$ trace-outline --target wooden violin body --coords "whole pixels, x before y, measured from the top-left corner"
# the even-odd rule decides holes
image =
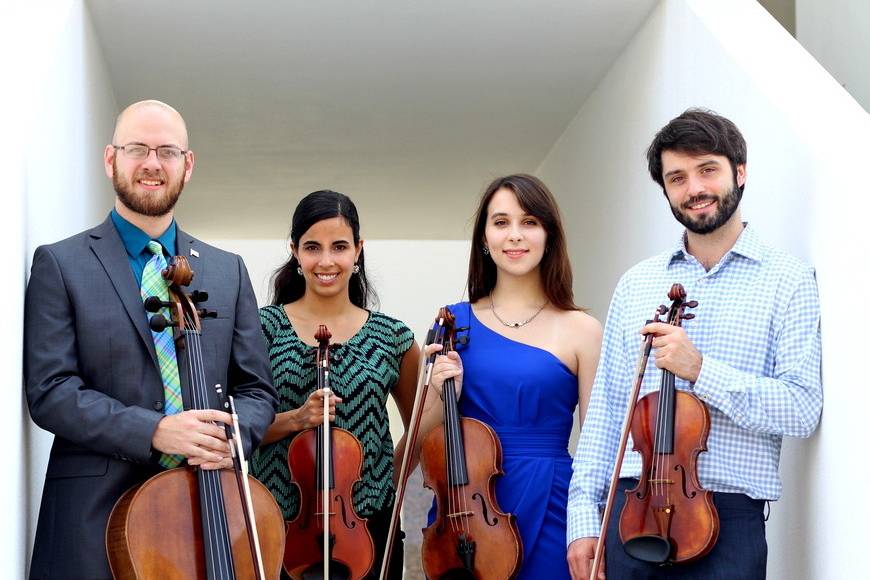
[[[360,480],[363,461],[363,451],[360,443],[350,432],[332,426],[329,418],[330,381],[330,333],[325,325],[320,325],[314,337],[318,340],[317,361],[317,387],[327,393],[323,398],[323,422],[316,427],[299,433],[292,441],[288,449],[288,465],[292,480],[300,492],[300,507],[298,516],[287,524],[287,539],[284,554],[284,569],[294,580],[313,577],[329,579],[334,578],[360,580],[368,574],[374,564],[374,544],[368,531],[365,519],[356,514],[353,504],[353,486]]]
[[[422,442],[420,463],[425,486],[434,492],[438,508],[436,520],[423,531],[422,561],[426,576],[433,579],[452,578],[505,579],[516,577],[522,560],[522,547],[515,517],[500,510],[496,499],[494,487],[496,477],[503,474],[501,447],[497,436],[489,426],[475,419],[462,418],[460,422],[461,435],[465,448],[474,450],[473,459],[466,462],[466,483],[460,483],[455,475],[451,476],[447,447],[450,443],[441,424],[428,433]]]
[[[679,441],[667,458],[663,458],[654,450],[660,392],[649,393],[638,401],[631,428],[635,451],[643,456],[643,471],[637,486],[631,490],[626,490],[626,500],[620,519],[620,537],[627,550],[660,551],[667,549],[666,560],[674,562],[688,562],[704,556],[712,549],[718,537],[718,520],[711,492],[702,488],[697,478],[697,457],[705,448],[710,426],[708,409],[693,395],[683,391],[675,391],[674,429],[679,435]],[[658,538],[669,538],[670,548],[666,547]]]
[[[119,499],[110,516],[106,534],[106,541],[110,565],[114,578],[121,580],[169,579],[186,580],[207,578],[206,554],[204,549],[198,481],[194,467],[179,467],[161,473],[130,489]],[[283,516],[272,495],[258,480],[248,476],[267,578],[279,578],[284,540]],[[235,477],[231,470],[219,470],[218,474],[223,488],[224,504],[236,579],[256,578],[255,567],[245,527],[244,508],[238,493]]]
[[[697,457],[705,449],[710,426],[709,413],[705,404],[692,393],[675,389],[675,375],[663,369],[660,389],[639,399],[634,407],[630,425],[635,450],[641,453],[643,468],[636,489],[626,490],[626,499],[619,521],[620,536],[626,553],[639,560],[654,563],[680,563],[693,561],[707,554],[718,539],[719,521],[711,492],[702,489],[697,474]],[[685,302],[686,293],[681,285],[675,283],[668,294],[673,303],[670,308],[661,307],[660,312],[668,312],[668,325],[679,326],[683,320],[693,319],[694,315],[684,313],[685,309],[697,307],[697,302]]]
[[[356,579],[362,578],[368,574],[374,562],[374,546],[366,524],[366,520],[357,516],[353,506],[352,496],[353,484],[360,479],[363,454],[361,443],[347,430],[332,427],[331,432],[331,451],[334,464],[341,472],[334,476],[329,505],[332,566],[335,576]],[[320,471],[316,469],[318,449],[318,429],[309,429],[298,434],[291,443],[288,450],[288,462],[291,472],[291,479],[300,491],[300,509],[296,518],[287,523],[287,541],[283,559],[285,572],[295,579],[301,579],[308,569],[322,566],[322,542],[323,523],[320,496]],[[347,575],[341,574],[343,568]]]
[[[422,564],[428,579],[468,578],[501,580],[516,577],[522,562],[522,543],[514,516],[503,512],[496,501],[495,478],[503,474],[501,444],[495,432],[481,421],[460,416],[453,378],[444,381],[442,392],[444,422],[429,431],[421,444],[420,461],[425,486],[434,491],[437,508],[437,519],[423,531]],[[453,350],[455,320],[448,308],[441,308],[434,334],[434,341],[442,344],[442,354]]]

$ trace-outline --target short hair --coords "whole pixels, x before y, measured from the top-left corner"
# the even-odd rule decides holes
[[[735,180],[738,166],[746,163],[746,144],[742,135],[734,123],[712,111],[700,108],[690,108],[663,127],[655,136],[646,153],[649,172],[653,180],[664,189],[663,170],[661,156],[663,151],[673,151],[690,154],[715,154],[725,156],[731,164]]]

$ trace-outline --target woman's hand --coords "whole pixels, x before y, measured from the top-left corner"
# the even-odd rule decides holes
[[[337,403],[344,402],[341,398],[336,396],[326,389],[319,389],[310,394],[303,406],[295,410],[294,424],[296,432],[322,425],[324,413],[323,408],[326,394],[331,393],[328,400],[329,408],[329,418],[330,422],[334,422],[335,418],[335,408]]]
[[[430,379],[430,386],[434,388],[440,397],[442,395],[443,385],[446,380],[450,378],[454,379],[455,390],[457,399],[461,396],[463,377],[463,370],[461,358],[454,350],[445,355],[437,355],[434,362]],[[426,356],[439,352],[443,347],[439,344],[433,344],[425,346],[425,352]]]

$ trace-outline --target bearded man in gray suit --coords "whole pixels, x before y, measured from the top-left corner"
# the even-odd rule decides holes
[[[68,239],[36,249],[26,295],[25,314],[25,388],[32,419],[54,435],[41,505],[30,572],[33,579],[111,578],[104,539],[108,516],[116,501],[126,490],[159,472],[166,456],[175,455],[206,470],[232,466],[223,425],[232,423],[229,414],[216,410],[190,410],[190,396],[182,386],[183,411],[165,415],[168,401],[161,370],[140,287],[144,268],[161,245],[165,256],[187,256],[196,275],[188,290],[205,290],[209,296],[206,306],[218,316],[203,321],[201,338],[206,386],[222,385],[235,399],[245,448],[251,452],[273,420],[276,398],[250,280],[241,258],[198,241],[177,227],[172,211],[195,165],[183,118],[175,109],[158,101],[142,101],[129,106],[118,117],[112,142],[104,151],[105,170],[117,193],[114,209],[103,223]]]

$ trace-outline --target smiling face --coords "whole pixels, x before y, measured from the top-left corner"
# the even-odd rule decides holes
[[[500,275],[505,274],[520,276],[539,271],[547,240],[547,234],[539,219],[527,213],[520,205],[515,194],[507,188],[501,188],[492,196],[488,205],[484,237],[484,242]]]
[[[665,191],[673,214],[679,222],[691,232],[702,235],[716,231],[735,217],[742,196],[742,187],[745,182],[745,165],[738,165],[736,169],[736,177],[727,158],[721,155],[711,154],[690,154],[667,150],[661,153],[662,171]]]
[[[120,204],[135,213],[147,216],[164,216],[172,210],[192,172],[194,159],[192,153],[188,152],[178,159],[162,161],[158,159],[156,151],[149,151],[145,159],[132,159],[122,150],[116,150],[113,145],[122,146],[133,144],[141,144],[151,148],[168,145],[187,150],[187,132],[180,115],[169,107],[145,102],[133,105],[122,114],[117,124],[112,144],[107,146],[104,155],[106,175],[111,178]]]
[[[334,217],[316,222],[300,237],[298,245],[291,248],[302,269],[306,284],[306,293],[312,292],[321,297],[348,295],[348,285],[353,272],[353,268],[359,257],[363,244],[362,239],[355,247],[353,232],[347,221],[341,217]]]

